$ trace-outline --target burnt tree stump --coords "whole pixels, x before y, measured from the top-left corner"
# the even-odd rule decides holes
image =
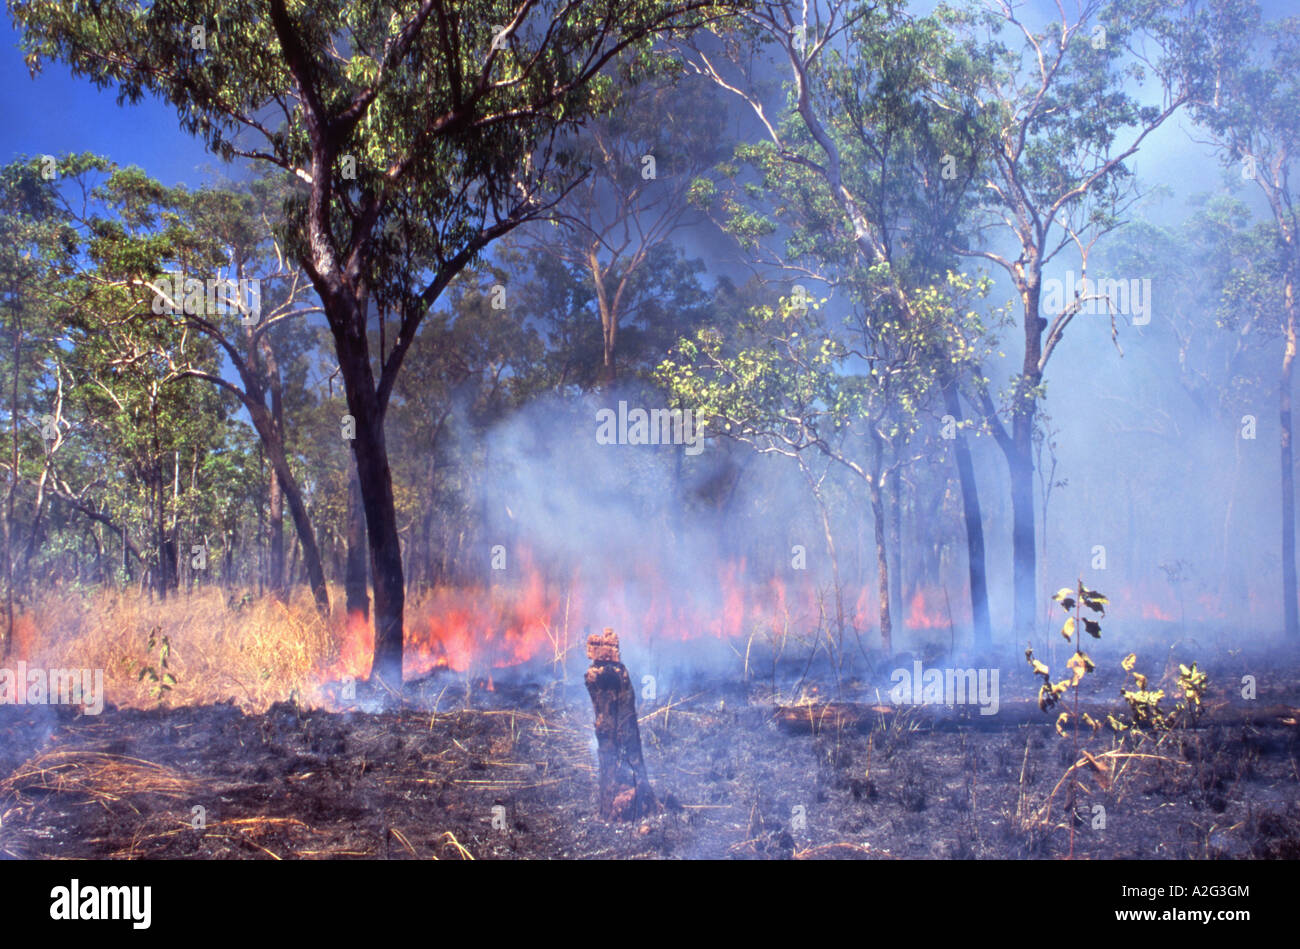
[[[598,745],[599,777],[599,812],[602,818],[617,820],[634,820],[652,813],[656,807],[655,797],[647,776],[642,754],[634,693],[629,675],[620,658],[618,638],[611,628],[606,628],[603,634],[588,636],[587,655],[592,664],[585,674],[585,683],[592,700],[594,711],[594,724]]]

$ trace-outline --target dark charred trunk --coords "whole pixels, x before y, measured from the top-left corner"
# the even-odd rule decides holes
[[[383,427],[383,414],[372,384],[368,367],[354,354],[341,360],[349,406],[356,425],[353,451],[365,517],[370,556],[371,579],[374,597],[375,647],[372,677],[376,685],[400,692],[402,679],[404,599],[404,577],[390,469]]]
[[[964,433],[958,429],[955,440],[954,452],[963,506],[963,516],[967,545],[968,572],[972,614],[974,642],[976,649],[988,649],[991,645],[991,631],[988,601],[985,556],[985,548],[980,501],[970,449]],[[950,381],[942,387],[946,409],[956,422],[962,418],[959,394],[955,381]]]
[[[368,583],[368,559],[365,514],[362,502],[360,484],[354,459],[349,458],[346,570],[345,584],[346,594],[346,608],[349,615],[359,614],[368,621],[370,610]]]
[[[598,745],[599,814],[606,820],[634,820],[652,813],[656,807],[656,800],[646,773],[639,734],[634,693],[627,670],[620,660],[618,637],[607,627],[602,635],[594,635],[588,638],[587,654],[592,663],[585,676],[585,684],[593,703],[594,724]]]

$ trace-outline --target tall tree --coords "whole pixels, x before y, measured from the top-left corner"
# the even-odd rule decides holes
[[[594,383],[608,386],[618,374],[616,360],[620,331],[632,324],[653,330],[656,317],[671,315],[674,310],[657,306],[657,292],[665,281],[652,271],[667,269],[677,260],[677,248],[670,243],[679,232],[697,222],[688,196],[697,179],[723,157],[720,103],[713,87],[685,77],[679,67],[667,59],[661,75],[634,87],[618,89],[609,113],[595,118],[576,136],[574,157],[592,170],[558,204],[554,222],[517,231],[519,248],[530,257],[547,256],[589,291],[601,332],[601,362]]]
[[[1264,266],[1242,270],[1227,292],[1242,310],[1250,311],[1252,302],[1267,296],[1277,311],[1277,319],[1265,321],[1278,329],[1281,342],[1277,390],[1280,437],[1281,598],[1285,631],[1290,639],[1300,639],[1300,606],[1297,587],[1295,469],[1293,410],[1294,367],[1297,351],[1297,281],[1300,277],[1300,129],[1300,18],[1291,17],[1266,25],[1254,0],[1214,0],[1187,23],[1179,36],[1181,59],[1191,87],[1191,114],[1208,135],[1222,163],[1253,183],[1269,211],[1272,252],[1263,257]]]
[[[1117,227],[1135,195],[1129,162],[1145,140],[1186,102],[1186,92],[1168,60],[1149,60],[1142,41],[1167,38],[1169,4],[1086,0],[1070,13],[1061,5],[1057,16],[1036,24],[1023,18],[1029,11],[1006,0],[998,0],[991,9],[971,9],[955,19],[962,52],[941,62],[934,71],[933,94],[953,114],[974,116],[978,163],[973,178],[983,197],[970,240],[954,248],[963,255],[991,261],[1008,275],[1018,298],[1024,347],[1021,366],[1011,385],[1004,423],[987,388],[981,390],[985,416],[1006,458],[1011,480],[1014,602],[1013,623],[1017,635],[1032,630],[1037,601],[1034,484],[1034,436],[1046,365],[1080,306],[1069,305],[1044,316],[1043,272],[1061,253],[1079,249],[1086,275],[1086,253],[1101,235]],[[1145,104],[1133,90],[1146,78],[1158,79],[1159,100]]]
[[[719,11],[712,0],[609,0],[601,3],[410,0],[381,8],[371,4],[304,5],[286,0],[245,0],[232,6],[197,0],[156,3],[110,0],[85,17],[74,1],[10,0],[32,67],[53,58],[131,101],[156,93],[180,108],[183,127],[225,158],[243,157],[280,166],[303,184],[289,215],[294,255],[313,283],[331,329],[356,437],[353,443],[370,544],[375,624],[374,678],[391,689],[401,689],[404,583],[384,420],[396,378],[422,321],[449,282],[493,241],[545,211],[573,174],[556,149],[556,133],[581,121],[602,103],[606,67],[633,50],[629,70],[634,75],[648,63],[656,34],[696,26]],[[397,329],[383,351],[373,351],[367,327],[377,298],[399,314]]]
[[[319,312],[300,270],[286,263],[283,250],[265,223],[279,205],[278,188],[263,180],[246,192],[208,188],[191,194],[180,188],[159,192],[159,200],[171,205],[176,217],[169,231],[177,246],[169,260],[177,266],[170,288],[156,279],[144,281],[156,293],[163,315],[211,340],[220,349],[234,374],[212,372],[185,359],[183,352],[166,354],[174,378],[200,378],[229,392],[246,409],[272,466],[268,482],[269,560],[268,583],[274,595],[285,598],[287,591],[283,513],[287,503],[302,552],[308,583],[320,613],[329,614],[329,598],[317,538],[298,477],[290,464],[290,430],[286,423],[286,389],[291,365],[311,339],[304,326],[307,315]],[[187,280],[226,282],[225,292],[196,301],[184,289]],[[244,281],[257,290],[245,292]]]
[[[831,0],[809,4],[790,2],[763,4],[739,18],[739,28],[712,44],[696,41],[685,53],[694,69],[739,98],[757,121],[762,138],[737,154],[761,175],[763,197],[754,201],[756,185],[747,180],[722,199],[727,229],[753,251],[764,235],[780,233],[785,246],[764,261],[793,281],[805,275],[857,288],[865,327],[923,323],[912,301],[946,282],[955,262],[949,245],[967,207],[973,164],[973,118],[968,112],[934,106],[933,73],[954,52],[945,15],[911,16],[902,5]],[[969,337],[954,327],[948,353],[934,352],[944,406],[954,423],[954,455],[962,497],[975,642],[982,647],[990,642],[982,514],[960,399],[962,382],[971,372]],[[773,66],[788,77],[781,100],[772,92],[769,78]],[[693,193],[697,199],[712,197],[713,187],[705,182]]]
[[[69,208],[65,226],[84,233],[86,264],[77,278],[122,297],[128,310],[86,317],[102,324],[103,340],[115,340],[126,349],[115,357],[169,369],[162,382],[200,379],[235,397],[247,411],[271,464],[268,498],[270,521],[270,587],[278,595],[285,595],[283,507],[287,502],[301,543],[310,586],[320,611],[329,613],[328,595],[314,531],[297,477],[290,466],[284,406],[285,378],[276,349],[291,357],[304,344],[301,325],[307,314],[316,312],[300,270],[287,266],[265,223],[277,199],[274,187],[263,181],[246,191],[167,189],[136,168],[120,169],[105,160],[99,170],[108,174],[102,182],[84,174],[78,178],[94,201],[94,209],[82,215]],[[146,476],[161,494],[162,471]],[[190,335],[206,341],[208,346],[185,345]],[[162,567],[177,560],[173,543]],[[220,351],[231,372],[212,359]],[[179,471],[172,471],[173,489],[179,489]]]
[[[32,432],[28,420],[41,414],[33,411],[39,405],[37,381],[44,375],[53,341],[50,287],[54,275],[72,256],[71,238],[60,223],[58,197],[49,182],[54,170],[40,161],[22,160],[0,168],[0,313],[6,330],[0,361],[3,372],[3,397],[8,413],[3,463],[7,476],[0,520],[4,602],[3,640],[0,644],[0,658],[9,654],[14,630],[17,562],[18,497],[26,456],[36,453],[40,428]],[[47,424],[45,434],[57,436],[57,419],[52,432]]]

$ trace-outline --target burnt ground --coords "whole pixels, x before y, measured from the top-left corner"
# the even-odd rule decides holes
[[[371,713],[310,710],[286,703],[249,715],[233,705],[106,711],[96,718],[42,708],[0,706],[0,858],[443,858],[1058,858],[1070,847],[1065,785],[1045,804],[1072,761],[1071,742],[1057,735],[1049,714],[1038,725],[933,727],[935,708],[910,709],[868,728],[793,735],[776,724],[771,703],[733,683],[705,684],[639,709],[647,766],[663,808],[643,822],[614,826],[597,818],[591,707],[582,689],[498,684],[495,692],[462,692],[451,709],[449,677],[409,688],[408,708]],[[1104,780],[1087,771],[1075,805],[1075,855],[1093,858],[1299,858],[1300,849],[1300,728],[1292,723],[1209,725],[1121,743],[1108,733],[1084,737],[1084,747],[1110,765]],[[1296,701],[1300,669],[1276,667],[1269,678],[1293,685],[1263,690],[1258,702]],[[1003,685],[1003,697],[1033,695],[1034,681],[1027,674]],[[1237,682],[1235,668],[1211,665],[1212,681]],[[1212,706],[1235,699],[1222,685],[1212,689]]]

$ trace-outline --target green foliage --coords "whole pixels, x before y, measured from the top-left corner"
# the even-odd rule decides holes
[[[1069,689],[1075,689],[1076,712],[1062,711],[1056,722],[1057,731],[1064,737],[1066,725],[1072,720],[1077,724],[1081,722],[1096,732],[1102,725],[1087,715],[1077,715],[1078,689],[1085,675],[1096,671],[1095,664],[1079,646],[1079,626],[1095,638],[1100,638],[1101,627],[1099,621],[1083,616],[1083,608],[1103,617],[1110,600],[1099,592],[1085,587],[1080,579],[1074,588],[1061,588],[1052,597],[1067,613],[1072,612],[1061,629],[1062,636],[1075,644],[1075,651],[1067,662],[1071,676],[1053,683],[1049,667],[1034,657],[1031,645],[1024,653],[1034,675],[1042,679],[1038,701],[1040,709],[1048,711],[1058,704]],[[1166,695],[1163,689],[1151,689],[1146,675],[1135,670],[1137,656],[1131,653],[1121,663],[1122,669],[1132,677],[1131,687],[1121,688],[1121,696],[1129,706],[1130,716],[1126,719],[1107,714],[1107,723],[1113,731],[1138,734],[1166,732],[1175,727],[1193,724],[1202,711],[1202,700],[1208,688],[1208,677],[1193,663],[1190,667],[1180,664],[1178,683],[1180,698],[1172,711],[1166,712],[1160,706]]]
[[[1064,638],[1075,645],[1075,649],[1066,664],[1071,676],[1053,683],[1049,667],[1033,657],[1032,645],[1026,649],[1025,655],[1034,675],[1042,679],[1038,700],[1039,708],[1046,712],[1059,703],[1069,689],[1074,688],[1077,708],[1078,689],[1084,677],[1096,669],[1094,662],[1081,648],[1081,633],[1086,632],[1098,640],[1102,631],[1098,619],[1083,616],[1081,611],[1085,607],[1098,616],[1104,616],[1109,599],[1099,592],[1085,587],[1080,579],[1074,588],[1065,587],[1057,591],[1051,599],[1059,604],[1066,613],[1070,613],[1060,631]],[[1057,730],[1064,736],[1064,726],[1071,718],[1070,712],[1062,712],[1057,721]]]
[[[171,645],[168,637],[161,634],[161,627],[155,626],[148,635],[146,646],[149,656],[153,660],[153,653],[158,653],[152,664],[141,664],[136,681],[144,682],[147,678],[152,684],[151,694],[154,699],[160,701],[177,683],[175,676],[168,670],[171,656]]]
[[[1165,697],[1164,689],[1151,689],[1146,676],[1136,671],[1136,654],[1129,654],[1122,662],[1122,667],[1132,678],[1132,687],[1121,688],[1121,696],[1130,707],[1131,717],[1126,722],[1109,715],[1109,724],[1116,732],[1157,733],[1167,732],[1177,727],[1187,727],[1195,723],[1203,710],[1202,701],[1208,688],[1208,676],[1198,669],[1194,661],[1190,667],[1180,663],[1178,681],[1179,698],[1173,709],[1167,712],[1160,707]]]
[[[21,312],[5,325],[19,332],[19,466],[14,533],[28,538],[19,587],[36,577],[83,576],[124,584],[150,570],[156,587],[164,561],[173,560],[184,573],[191,544],[204,543],[213,563],[233,572],[249,566],[233,549],[254,542],[258,507],[265,503],[267,482],[256,439],[238,416],[230,387],[189,376],[191,370],[220,377],[224,361],[247,351],[255,338],[237,312],[211,312],[202,293],[192,317],[154,312],[154,285],[168,271],[204,277],[238,266],[250,277],[269,256],[265,220],[275,210],[274,186],[262,181],[234,190],[164,188],[138,170],[87,154],[58,157],[56,177],[43,177],[39,163],[23,159],[0,171],[10,203],[2,222],[22,258],[3,262],[6,272],[25,276],[7,305]],[[283,404],[292,417],[305,409],[306,354],[317,342],[304,323],[282,320],[264,331],[276,343]],[[269,316],[284,295],[285,281],[267,280],[263,302]],[[251,391],[267,392],[270,377],[255,353]],[[284,429],[290,447],[313,443],[303,425]],[[0,346],[0,365],[7,370],[16,349]]]

